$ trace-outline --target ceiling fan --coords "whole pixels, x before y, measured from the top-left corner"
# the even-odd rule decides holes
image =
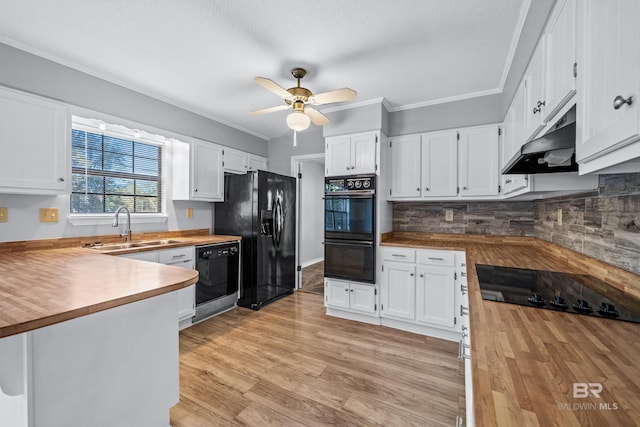
[[[293,108],[293,112],[287,116],[287,124],[290,129],[297,131],[301,131],[307,129],[311,121],[318,126],[323,126],[329,122],[328,118],[320,112],[308,105],[320,105],[351,100],[356,97],[357,92],[349,88],[344,88],[322,93],[315,95],[308,89],[300,86],[300,80],[306,75],[307,71],[302,68],[293,68],[291,71],[292,76],[297,80],[297,86],[287,89],[285,89],[273,81],[263,77],[255,77],[254,81],[284,99],[285,105],[278,106],[252,111],[252,114],[265,114],[287,109]]]

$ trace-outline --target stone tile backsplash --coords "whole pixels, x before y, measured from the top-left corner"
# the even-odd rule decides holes
[[[640,274],[640,173],[630,174],[601,175],[598,191],[536,201],[464,202],[395,202],[393,208],[393,230],[400,231],[437,232],[464,234],[485,234],[527,236],[536,236],[627,270]],[[445,210],[453,210],[453,221],[445,221]],[[558,224],[558,209],[562,209],[562,225]]]

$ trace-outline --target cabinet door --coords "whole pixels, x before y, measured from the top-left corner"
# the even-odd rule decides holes
[[[459,133],[460,137],[459,144],[459,162],[458,169],[460,180],[460,193],[462,197],[471,196],[489,196],[498,194],[499,178],[499,138],[497,125],[463,129]]]
[[[70,192],[70,177],[71,173],[70,158],[70,130],[66,108],[61,104],[19,92],[0,88],[0,157],[0,193],[35,194],[57,194]]]
[[[339,137],[327,139],[326,144],[325,162],[326,170],[326,176],[346,175],[351,173],[351,149],[350,138],[348,137]]]
[[[398,263],[384,263],[384,280],[382,292],[381,309],[381,315],[385,317],[394,317],[404,319],[414,320],[415,316],[415,266]]]
[[[372,314],[376,312],[376,294],[375,287],[376,286],[356,283],[351,283],[349,291],[350,297],[350,309]]]
[[[532,57],[524,77],[525,87],[525,141],[533,139],[544,126],[543,118],[545,113],[545,70],[546,36],[543,36],[540,41]]]
[[[421,184],[422,194],[424,197],[445,196],[457,196],[457,144],[455,131],[446,131],[444,132],[436,132],[423,135],[421,162],[422,162],[422,179]]]
[[[421,195],[420,187],[421,171],[421,139],[420,135],[410,135],[394,138],[391,142],[391,198],[415,198]]]
[[[574,67],[576,60],[576,0],[566,0],[558,2],[554,13],[553,20],[550,24],[547,35],[546,56],[547,54],[546,65],[547,69],[546,74],[545,121],[549,121],[568,101],[576,92],[576,81]]]
[[[223,155],[224,169],[226,172],[242,174],[246,173],[248,167],[247,160],[247,153],[245,153],[231,149],[225,148],[223,151]]]
[[[640,2],[620,0],[601,1],[597,0],[585,0],[578,3],[579,48],[578,53],[578,122],[576,148],[577,161],[590,160],[639,139],[640,110],[638,101],[640,74],[640,27],[637,20],[640,15]],[[615,108],[614,99],[626,99],[633,96],[633,102],[619,105]]]
[[[249,155],[248,160],[248,170],[262,170],[266,171],[267,169],[267,159],[262,157],[255,156]]]
[[[224,173],[222,167],[222,148],[211,143],[196,141],[192,146],[193,151],[191,159],[192,175],[192,189],[191,198],[195,200],[216,201],[221,201],[223,198],[223,191]]]
[[[416,320],[420,322],[432,324],[445,327],[455,327],[455,288],[454,269],[442,267],[427,267],[419,266],[417,269],[418,277],[416,284]]]
[[[367,134],[365,135],[359,135],[351,137],[351,169],[350,173],[354,174],[375,173],[376,169],[376,148],[377,136],[374,134]]]
[[[327,278],[325,281],[325,305],[341,308],[349,308],[350,299],[349,284],[350,283]]]

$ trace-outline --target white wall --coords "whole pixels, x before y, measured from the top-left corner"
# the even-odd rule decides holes
[[[297,146],[293,147],[293,132],[284,135],[280,137],[271,139],[268,144],[268,157],[269,171],[290,176],[291,174],[291,157],[294,156],[320,153],[324,153],[324,139],[321,128],[316,127],[313,125],[309,129],[297,134]]]
[[[324,163],[320,163],[313,161],[301,161],[301,168],[303,177],[300,181],[301,193],[299,204],[300,208],[300,217],[299,232],[300,234],[299,263],[304,267],[324,257],[324,248],[322,244],[324,233]]]

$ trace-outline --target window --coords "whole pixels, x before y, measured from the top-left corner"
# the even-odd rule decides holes
[[[119,206],[124,205],[133,213],[162,213],[162,168],[162,147],[157,143],[142,141],[138,138],[124,134],[108,133],[74,124],[72,131],[72,181],[71,214],[106,213],[113,213]]]

